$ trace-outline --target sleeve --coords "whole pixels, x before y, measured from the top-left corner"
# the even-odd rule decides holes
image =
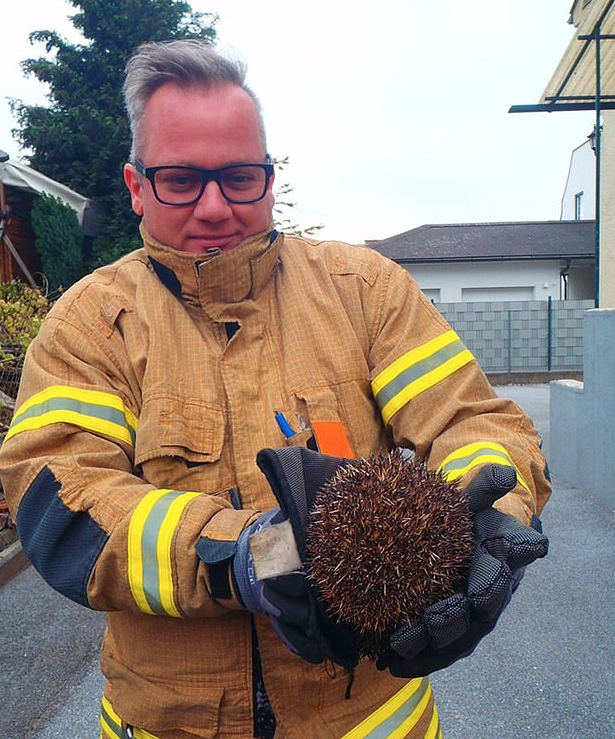
[[[23,550],[49,585],[71,599],[90,608],[109,611],[122,609],[178,617],[204,617],[220,615],[224,610],[242,608],[230,585],[221,597],[212,596],[212,568],[203,563],[197,553],[197,544],[204,539],[218,541],[227,558],[241,532],[258,514],[251,510],[235,510],[225,495],[192,491],[157,489],[140,478],[133,460],[139,408],[138,390],[128,363],[122,368],[115,352],[104,349],[99,333],[50,314],[27,353],[15,413],[0,453],[0,469],[6,496],[15,518]]]
[[[433,468],[440,470],[450,480],[458,480],[463,488],[485,463],[497,463],[512,466],[517,470],[517,486],[495,505],[527,524],[533,515],[540,513],[550,494],[547,464],[541,451],[541,441],[528,415],[515,403],[496,394],[476,360],[457,334],[419,289],[411,275],[397,265],[393,263],[380,285],[378,312],[371,345],[372,391],[383,420],[396,445],[411,448]]]

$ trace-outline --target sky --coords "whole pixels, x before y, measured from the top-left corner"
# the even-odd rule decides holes
[[[594,124],[593,112],[509,114],[510,105],[537,103],[576,29],[567,23],[572,0],[379,0],[312,0],[308,3],[285,0],[191,0],[192,10],[218,14],[218,45],[244,57],[248,65],[248,82],[262,102],[271,156],[289,159],[289,164],[276,174],[278,184],[289,183],[293,189],[288,199],[296,204],[286,216],[303,228],[322,224],[319,237],[340,239],[354,243],[385,238],[426,224],[558,220],[572,151],[584,143]],[[18,161],[23,154],[10,134],[15,125],[6,99],[17,98],[28,104],[45,103],[45,86],[23,76],[18,62],[45,54],[43,46],[30,46],[27,35],[33,30],[52,29],[72,41],[78,36],[67,18],[76,11],[66,0],[21,0],[2,15],[5,30],[0,48],[0,147]]]

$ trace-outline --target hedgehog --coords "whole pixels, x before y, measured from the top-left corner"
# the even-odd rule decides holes
[[[349,625],[356,634],[361,657],[376,661],[388,648],[388,635],[398,627],[421,615],[426,607],[453,594],[456,585],[466,577],[475,545],[472,518],[467,497],[455,482],[447,482],[441,473],[428,468],[423,460],[408,456],[405,450],[395,449],[340,468],[318,491],[308,517],[306,532],[307,574],[316,587],[330,614],[340,623]]]

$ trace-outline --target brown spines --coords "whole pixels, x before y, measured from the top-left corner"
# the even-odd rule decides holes
[[[465,576],[474,548],[473,526],[467,499],[457,485],[446,482],[439,473],[427,468],[423,461],[408,460],[400,450],[394,450],[340,469],[319,491],[308,519],[307,534],[308,571],[332,614],[341,622],[349,624],[359,633],[361,655],[374,659],[384,650],[388,635],[398,626],[422,614],[425,607],[453,594],[455,583]]]

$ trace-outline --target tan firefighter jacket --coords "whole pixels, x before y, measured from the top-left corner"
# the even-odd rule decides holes
[[[134,726],[134,736],[167,739],[252,737],[254,719],[252,622],[256,630],[265,687],[277,721],[276,739],[352,739],[377,736],[439,737],[440,730],[428,679],[402,681],[362,661],[351,685],[343,669],[305,663],[286,649],[264,616],[250,616],[235,597],[213,598],[210,571],[194,551],[199,539],[234,542],[244,527],[277,502],[254,461],[259,449],[316,440],[330,454],[329,437],[357,456],[369,456],[394,445],[410,448],[463,483],[489,460],[516,466],[519,484],[500,504],[525,522],[544,505],[549,493],[539,441],[529,418],[512,402],[497,397],[468,350],[403,269],[370,249],[275,234],[259,234],[228,252],[207,259],[159,245],[142,230],[146,246],[78,282],[55,304],[28,353],[14,419],[0,454],[2,480],[26,554],[49,584],[75,601],[107,612],[107,629],[102,648],[102,667],[106,680],[102,718],[103,736],[124,737],[122,726]],[[281,412],[293,436],[285,435],[275,416]]]

